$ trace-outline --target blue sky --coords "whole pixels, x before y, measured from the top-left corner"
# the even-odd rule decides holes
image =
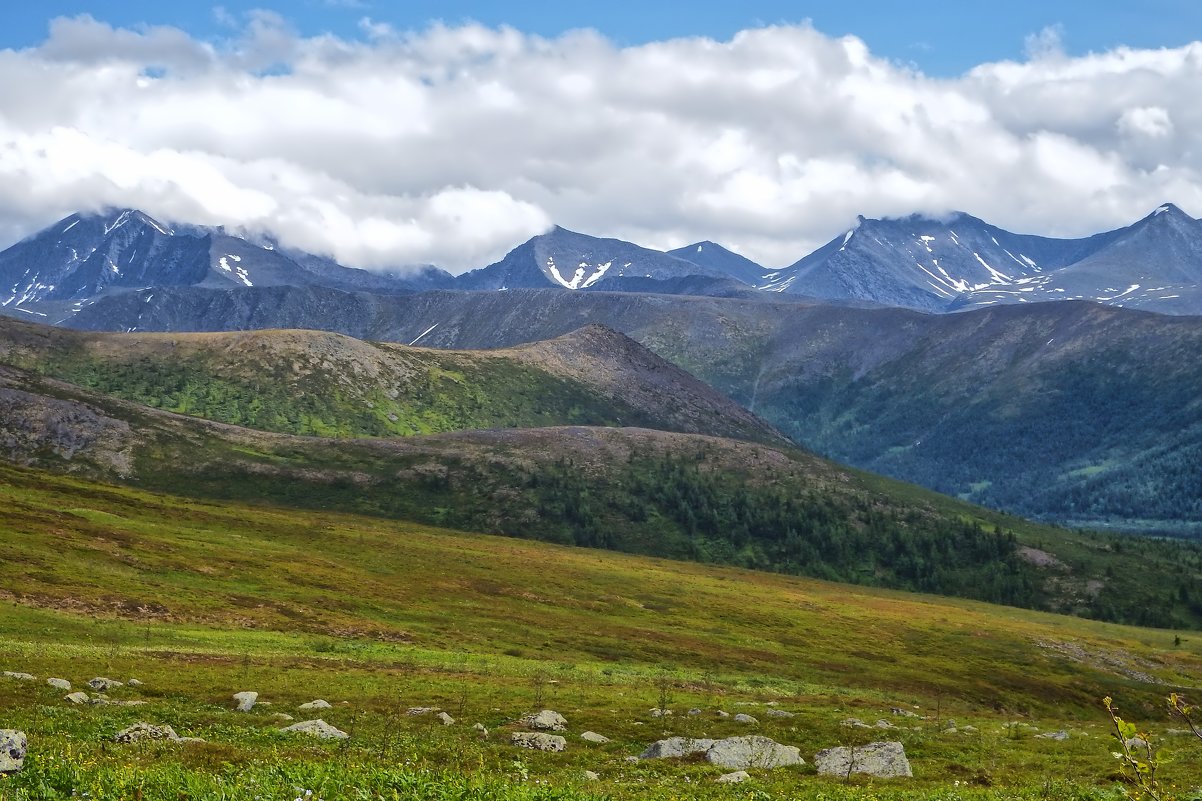
[[[24,48],[44,40],[49,18],[87,14],[116,26],[135,26],[142,23],[177,26],[202,39],[220,39],[230,33],[214,9],[219,6],[235,19],[254,7],[280,12],[304,36],[330,31],[344,37],[360,36],[358,22],[365,16],[401,29],[421,28],[436,18],[452,24],[470,19],[493,26],[507,24],[528,33],[553,36],[571,28],[594,27],[621,46],[696,34],[725,40],[740,29],[781,22],[794,23],[809,18],[821,32],[834,36],[851,33],[863,38],[876,55],[915,65],[930,75],[956,75],[982,62],[1023,57],[1026,37],[1052,25],[1060,28],[1063,47],[1070,54],[1107,50],[1119,45],[1145,48],[1180,45],[1202,36],[1202,3],[1197,0],[1074,0],[1065,3],[1046,0],[1009,0],[1005,2],[898,0],[825,0],[821,2],[739,1],[571,3],[560,0],[527,0],[519,3],[482,0],[303,0],[288,2],[226,0],[220,3],[152,0],[42,0],[38,2],[8,3],[0,16],[0,47]]]

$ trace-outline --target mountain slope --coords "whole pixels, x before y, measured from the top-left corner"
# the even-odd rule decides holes
[[[592,237],[557,227],[550,232],[534,237],[511,251],[502,261],[460,276],[455,288],[471,290],[489,290],[558,287],[574,290],[612,287],[614,280],[621,278],[642,278],[665,281],[699,275],[714,278],[731,277],[724,272],[617,239]]]
[[[1202,621],[1202,609],[1192,590],[1198,578],[1188,552],[1168,543],[1144,542],[1135,561],[1104,539],[1035,526],[909,486],[855,473],[797,450],[716,438],[633,429],[564,428],[470,432],[388,440],[323,440],[259,432],[156,411],[6,367],[0,370],[0,448],[10,461],[131,483],[152,490],[329,511],[341,510],[579,545],[746,566],[868,584],[915,589],[1159,625],[1192,625]]]
[[[710,241],[704,241],[666,252],[670,255],[727,275],[749,286],[759,286],[770,271],[757,263],[718,244]]]
[[[787,441],[767,424],[706,385],[614,331],[594,325],[553,340],[504,351],[454,352],[364,342],[335,334],[306,331],[269,331],[237,334],[123,335],[86,334],[0,319],[0,362],[164,409],[270,431],[331,436],[397,436],[475,428],[524,427],[567,424],[639,426],[773,442]]]
[[[399,292],[433,288],[449,283],[452,276],[435,268],[379,274],[344,267],[325,258],[298,252],[277,250],[271,242],[257,243],[227,234],[223,229],[183,225],[173,228],[136,210],[126,209],[94,214],[74,214],[0,253],[0,309],[59,319],[70,316],[97,299],[113,293],[172,287],[200,287],[220,289],[257,286],[320,286],[388,292]]]

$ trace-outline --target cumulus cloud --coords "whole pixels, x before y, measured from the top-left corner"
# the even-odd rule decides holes
[[[404,31],[364,18],[359,39],[299,36],[278,14],[226,18],[228,39],[206,43],[172,27],[116,28],[87,16],[54,20],[45,43],[23,51],[0,51],[0,234],[10,242],[76,209],[132,205],[160,217],[270,234],[284,242],[367,268],[433,262],[457,271],[486,264],[551,223],[664,248],[713,238],[773,267],[790,263],[847,227],[857,217],[966,211],[1017,231],[1074,236],[1128,223],[1168,199],[1202,213],[1202,107],[1193,100],[1202,78],[1202,42],[1176,49],[1112,51],[1068,58],[1054,29],[1031,37],[1026,60],[984,64],[955,79],[937,79],[877,57],[856,37],[829,38],[806,24],[748,29],[725,41],[689,37],[624,48],[589,30],[549,38],[471,24]]]

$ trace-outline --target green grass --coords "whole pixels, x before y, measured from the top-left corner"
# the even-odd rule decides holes
[[[334,513],[195,501],[5,467],[0,498],[0,668],[68,678],[79,685],[93,676],[138,677],[147,685],[114,691],[112,699],[146,699],[143,707],[73,707],[45,684],[0,680],[0,724],[28,732],[32,751],[26,771],[0,781],[1,798],[88,798],[203,799],[295,798],[307,790],[324,799],[780,798],[881,799],[1118,798],[1100,697],[1113,695],[1126,716],[1153,730],[1172,759],[1165,776],[1186,788],[1202,784],[1202,763],[1187,740],[1162,735],[1171,724],[1157,700],[1171,688],[1196,686],[1202,673],[1202,636],[1132,628],[976,603],[438,529]],[[816,776],[812,767],[753,772],[754,782],[735,789],[712,784],[721,770],[699,762],[623,762],[666,733],[721,737],[749,731],[714,712],[719,708],[759,716],[755,731],[800,748],[808,763],[819,748],[879,739],[901,739],[915,768],[914,780],[845,783]],[[506,744],[518,716],[541,707],[556,708],[570,720],[569,749],[562,755],[519,751]],[[335,706],[317,715],[353,734],[348,743],[329,745],[285,737],[273,715],[320,696]],[[106,738],[138,719],[167,724],[205,744],[118,746]],[[1010,734],[1004,725],[1016,720],[1072,734],[1063,744]],[[273,704],[243,715],[232,711],[232,692],[252,688]],[[440,706],[459,720],[451,728],[402,713],[409,706]],[[840,726],[846,717],[890,720],[905,729],[883,733]],[[676,716],[658,721],[647,715],[665,693]],[[576,737],[588,728],[613,738],[608,746],[590,746]],[[971,735],[940,733],[948,718],[979,729]],[[798,716],[779,720],[762,714],[770,700]],[[912,708],[928,720],[893,717],[891,706]],[[476,721],[491,729],[486,740],[469,728]],[[585,769],[602,774],[598,784],[581,780]]]

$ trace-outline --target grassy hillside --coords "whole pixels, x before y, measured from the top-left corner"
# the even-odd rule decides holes
[[[329,437],[387,437],[472,429],[558,425],[635,426],[780,442],[785,438],[747,411],[617,332],[593,326],[550,341],[499,351],[452,352],[359,341],[341,335],[308,331],[271,331],[222,334],[123,335],[86,334],[0,319],[0,362],[163,410],[274,432]]]
[[[124,330],[201,330],[289,326],[325,327],[372,339],[407,342],[436,325],[421,344],[449,348],[501,347],[558,336],[593,321],[618,329],[752,409],[802,444],[832,458],[1020,514],[1075,525],[1198,535],[1202,528],[1198,488],[1202,478],[1202,409],[1195,390],[1202,385],[1202,318],[1172,317],[1082,302],[1023,304],[948,315],[930,315],[895,309],[861,309],[801,302],[524,290],[501,293],[432,293],[390,298],[325,291],[266,289],[231,293],[156,291],[149,303],[135,297],[111,298],[85,310],[72,324]]]
[[[1109,694],[1163,746],[1164,778],[1185,789],[1202,783],[1196,746],[1177,736],[1157,699],[1175,687],[1195,691],[1202,679],[1202,639],[973,603],[442,530],[333,513],[193,501],[5,466],[0,469],[0,668],[34,673],[37,683],[0,678],[0,721],[28,732],[32,751],[25,771],[0,781],[7,798],[188,799],[316,798],[631,799],[766,797],[849,799],[1109,799],[1117,778],[1099,699]],[[695,761],[626,763],[652,740],[669,735],[724,737],[751,731],[799,747],[808,763],[819,748],[887,739],[903,741],[916,778],[890,781],[819,778],[812,767],[752,771],[752,784],[736,789],[712,783],[723,770]],[[519,716],[547,706],[569,718],[568,750],[561,755],[520,751],[507,744]],[[110,700],[146,700],[143,706],[72,707],[41,680],[60,675],[79,685],[96,674],[146,683],[113,691]],[[205,743],[116,746],[105,739],[138,719],[167,724]],[[277,734],[283,714],[320,716],[352,734],[348,742],[329,746]],[[255,689],[270,705],[235,714],[231,693]],[[403,711],[412,706],[440,706],[457,719],[451,727]],[[847,718],[887,719],[896,730],[864,730],[840,725]],[[749,726],[716,715],[718,710],[750,712],[760,723]],[[604,733],[612,742],[596,747],[578,739],[585,729]],[[318,697],[334,707],[307,715],[295,707]],[[1057,743],[1033,735],[1062,729],[1070,739]],[[676,714],[655,719],[647,711],[664,703]],[[770,717],[769,701],[795,718]],[[601,774],[596,784],[582,781],[585,769]]]
[[[490,533],[799,574],[870,585],[935,592],[1142,624],[1186,627],[1201,626],[1202,550],[1163,542],[1106,538],[1030,524],[906,485],[845,469],[799,450],[756,443],[637,429],[561,428],[473,432],[380,440],[320,440],[259,432],[160,412],[7,368],[0,371],[0,443],[10,461],[111,479],[182,495],[280,504],[319,511],[342,510]]]

